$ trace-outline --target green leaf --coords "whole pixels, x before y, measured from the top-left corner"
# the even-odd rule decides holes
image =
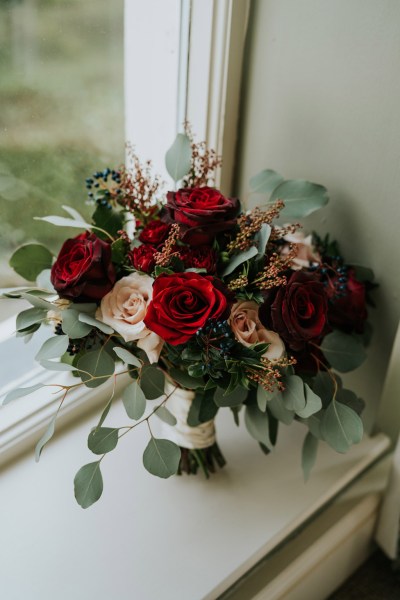
[[[248,390],[238,385],[233,391],[229,393],[225,390],[219,387],[215,391],[214,396],[214,400],[215,404],[219,407],[235,407],[241,405],[247,397],[248,393]]]
[[[367,355],[363,345],[359,340],[352,336],[339,331],[334,331],[325,337],[321,346],[321,350],[332,367],[341,372],[345,373],[355,369],[363,363]]]
[[[74,489],[75,497],[79,505],[83,508],[87,508],[97,501],[101,497],[103,490],[103,481],[100,466],[100,461],[96,461],[83,466],[77,473],[74,479]]]
[[[95,454],[104,454],[109,452],[113,450],[117,446],[118,440],[118,433],[119,429],[115,428],[99,427],[90,432],[88,438],[88,448]]]
[[[178,133],[172,145],[168,150],[165,157],[166,168],[169,174],[175,182],[181,180],[190,170],[192,153],[190,140],[187,135]]]
[[[113,375],[115,366],[114,362],[110,355],[105,351],[100,349],[85,353],[78,361],[77,366],[81,372],[80,375],[83,382],[88,388],[95,388],[102,384]],[[95,377],[97,379],[91,379],[91,377]]]
[[[46,293],[49,294],[55,294],[57,293],[53,286],[51,282],[51,269],[44,269],[36,278],[36,285]]]
[[[297,413],[305,408],[306,404],[306,399],[305,395],[303,382],[301,378],[296,375],[285,377],[284,381],[285,389],[282,393],[283,402],[285,407],[289,410],[291,410]]]
[[[143,464],[147,471],[154,475],[163,478],[167,478],[177,473],[179,465],[181,454],[180,448],[174,443],[168,440],[156,438],[152,437],[149,442],[143,454]]]
[[[272,229],[270,225],[264,223],[259,231],[256,235],[254,240],[257,245],[258,253],[256,258],[261,259],[265,254],[266,248]]]
[[[306,406],[302,410],[296,411],[297,415],[305,419],[321,410],[322,406],[322,402],[320,397],[306,384],[304,384],[305,395],[306,401]]]
[[[203,378],[196,378],[192,377],[186,372],[176,368],[171,368],[168,372],[171,377],[180,385],[188,389],[195,389],[200,387],[204,387],[204,382]]]
[[[9,264],[17,273],[29,281],[35,281],[36,277],[45,269],[51,268],[53,256],[49,250],[44,246],[40,244],[26,244],[17,249],[10,258]]]
[[[372,282],[374,279],[374,273],[372,269],[359,265],[351,265],[354,267],[356,279],[361,282]]]
[[[7,393],[2,404],[5,405],[12,401],[24,396],[28,395],[45,386],[39,383],[28,387],[17,388]]]
[[[323,186],[303,180],[287,180],[278,185],[274,190],[270,198],[269,203],[279,199],[284,200],[285,206],[281,213],[281,217],[288,219],[296,219],[306,217],[327,204],[329,199],[326,188]]]
[[[56,414],[51,420],[46,429],[46,430],[36,445],[35,450],[35,462],[39,462],[42,451],[44,447],[53,436],[55,431]]]
[[[78,319],[81,322],[92,326],[95,327],[101,331],[106,334],[110,334],[114,333],[114,329],[108,325],[87,314],[88,313],[79,313]]]
[[[25,310],[18,314],[16,320],[16,330],[20,331],[30,327],[30,326],[43,321],[47,315],[47,311],[40,308],[33,307]]]
[[[63,310],[62,317],[62,331],[72,339],[79,339],[85,337],[92,330],[92,326],[82,322],[79,319],[79,312],[74,309]]]
[[[338,452],[344,453],[349,449],[352,444],[360,442],[363,434],[363,425],[360,418],[351,408],[334,400],[326,410],[321,422],[321,433],[325,441],[334,449]]]
[[[141,388],[136,380],[135,380],[127,386],[123,392],[122,397],[123,403],[128,416],[132,419],[136,420],[140,419],[143,415],[145,411],[146,405],[146,398]]]
[[[55,305],[53,303],[46,300],[38,296],[31,293],[25,292],[21,292],[20,297],[26,300],[36,308],[40,308],[47,311],[55,308]]]
[[[50,215],[52,216],[40,217],[34,217],[34,220],[37,220],[47,222],[56,226],[65,227],[77,228],[82,229],[91,229],[92,225],[84,221],[78,220],[71,218],[56,216]]]
[[[66,212],[75,220],[80,221],[84,221],[84,219],[77,210],[72,207],[66,205],[62,205],[62,209]]]
[[[245,417],[245,424],[251,436],[259,442],[268,447],[266,448],[272,449],[273,445],[270,438],[269,418],[267,412],[261,412],[257,405],[246,406]]]
[[[93,222],[96,227],[104,230],[108,232],[112,237],[116,237],[118,231],[123,229],[124,220],[121,212],[118,211],[112,208],[108,208],[107,206],[98,205],[93,215]],[[102,239],[108,239],[101,231],[96,234]]]
[[[113,350],[118,357],[124,362],[129,365],[133,365],[139,368],[141,367],[141,363],[139,359],[126,349],[119,347],[114,347]]]
[[[73,372],[71,371],[76,371],[76,367],[71,364],[70,364],[63,362],[53,361],[45,359],[41,359],[39,363],[41,366],[47,370],[51,370],[60,372],[64,371],[68,371]]]
[[[252,177],[249,182],[251,188],[253,192],[262,194],[267,193],[271,193],[280,183],[284,181],[283,177],[275,171],[270,169],[265,169],[260,172]]]
[[[254,257],[258,254],[258,250],[256,246],[252,246],[246,250],[234,255],[230,260],[230,261],[227,265],[222,273],[222,277],[226,276],[233,272],[236,268],[244,262]]]
[[[309,477],[311,471],[316,461],[318,445],[319,439],[313,436],[311,432],[308,432],[304,440],[302,450],[302,465],[304,480],[307,481]]]
[[[68,336],[64,335],[57,335],[46,340],[43,344],[38,352],[35,357],[35,360],[39,361],[43,359],[48,359],[57,358],[63,355],[67,350],[69,344],[69,340]]]
[[[172,426],[174,426],[177,424],[177,420],[175,416],[164,406],[160,406],[156,409],[155,413],[162,421]]]
[[[294,411],[288,410],[284,405],[282,396],[282,392],[276,392],[272,398],[268,403],[268,409],[275,418],[284,424],[289,425],[293,422],[295,415]]]
[[[353,410],[359,415],[362,413],[365,407],[365,402],[360,398],[358,398],[356,394],[352,391],[348,389],[340,389],[337,393],[336,398],[340,403],[344,404],[349,407]]]
[[[190,407],[187,419],[187,423],[191,428],[214,419],[218,411],[218,408],[213,399],[213,394],[201,393],[197,392],[190,406]]]
[[[268,402],[273,398],[276,393],[277,392],[269,392],[264,389],[260,384],[257,389],[257,402],[258,406],[261,411],[265,412]]]
[[[151,400],[157,399],[164,395],[165,378],[164,374],[161,370],[156,367],[151,365],[143,367],[140,380],[140,386],[144,393],[146,399]]]
[[[336,388],[333,378],[336,380],[338,388],[341,386],[341,381],[339,377],[336,373],[323,371],[319,371],[315,377],[313,383],[313,390],[321,399],[324,407],[328,406],[332,400],[334,396]]]
[[[112,256],[112,262],[118,265],[124,264],[126,258],[127,252],[127,244],[124,239],[120,238],[113,242],[111,246]]]

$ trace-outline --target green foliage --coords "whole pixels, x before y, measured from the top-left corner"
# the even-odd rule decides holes
[[[282,393],[283,403],[286,409],[291,410],[297,413],[303,410],[306,406],[306,400],[303,381],[300,377],[296,375],[285,377],[284,381],[285,389]]]
[[[286,408],[283,401],[282,392],[276,392],[268,403],[268,408],[269,412],[273,415],[275,419],[289,426],[293,421],[295,416],[295,412]]]
[[[161,405],[156,410],[154,414],[160,418],[161,420],[169,425],[173,426],[177,424],[177,420],[176,418],[165,406]]]
[[[156,476],[163,478],[167,478],[177,473],[179,465],[181,454],[180,448],[174,443],[168,440],[152,437],[149,442],[143,454],[143,464],[147,471]]]
[[[29,281],[35,281],[36,277],[45,269],[51,268],[53,256],[51,252],[46,247],[41,244],[26,244],[17,249],[10,258],[9,264],[17,273]]]
[[[271,193],[278,185],[284,181],[283,177],[275,171],[270,169],[265,169],[260,172],[252,177],[249,182],[251,188],[254,193],[259,193],[264,194]]]
[[[361,441],[363,433],[363,425],[359,416],[349,407],[335,400],[334,399],[325,411],[321,421],[321,433],[325,441],[335,450],[340,453],[345,453],[349,449],[351,445]]]
[[[62,331],[72,339],[79,339],[85,337],[92,330],[92,326],[88,324],[82,322],[79,318],[80,313],[75,309],[69,308],[63,311],[62,320]]]
[[[222,273],[222,278],[230,274],[239,266],[243,263],[255,257],[258,253],[258,248],[255,246],[251,246],[246,250],[232,256],[232,257]]]
[[[319,441],[317,437],[314,437],[311,432],[308,432],[304,440],[302,450],[302,465],[304,480],[307,481],[309,477],[311,471],[315,463],[317,455],[318,443]]]
[[[178,133],[172,145],[168,150],[165,157],[165,162],[166,168],[169,174],[176,183],[189,173],[191,165],[192,150],[190,141],[187,135]]]
[[[124,362],[129,365],[132,365],[139,368],[141,367],[141,363],[139,359],[130,352],[124,348],[120,347],[114,347],[113,349],[116,355]]]
[[[55,426],[57,414],[51,420],[46,429],[44,433],[36,445],[35,450],[35,458],[36,462],[39,462],[42,451],[44,447],[53,436],[55,431]]]
[[[83,508],[87,508],[97,501],[101,497],[103,490],[103,481],[100,466],[100,461],[96,461],[83,466],[77,473],[74,479],[74,489],[75,497],[79,505]]]
[[[136,420],[140,419],[143,415],[145,411],[146,407],[146,398],[141,388],[136,380],[135,380],[127,386],[123,392],[122,397],[123,403],[128,416],[132,419]]]
[[[348,389],[340,389],[337,393],[336,398],[340,403],[344,404],[349,407],[353,410],[360,416],[365,407],[365,402],[360,398],[358,398],[356,394],[352,391]]]
[[[267,245],[272,229],[269,224],[264,223],[261,228],[255,236],[254,240],[257,246],[258,252],[256,259],[260,259],[264,257]]]
[[[12,401],[30,394],[43,387],[43,384],[38,383],[34,385],[26,387],[21,388],[17,388],[7,393],[3,401],[2,405],[5,405]]]
[[[248,390],[242,387],[237,386],[233,390],[229,392],[219,387],[215,391],[214,396],[214,400],[215,404],[219,407],[235,407],[241,405],[246,399],[248,394]]]
[[[340,377],[336,373],[323,371],[319,371],[315,377],[312,386],[314,391],[321,399],[324,409],[328,406],[332,400],[334,396],[336,387],[340,390],[342,383]]]
[[[69,340],[68,336],[64,335],[59,335],[52,337],[45,341],[36,355],[35,360],[41,360],[48,359],[57,358],[63,355],[67,350],[69,344]]]
[[[113,238],[117,237],[118,231],[123,229],[124,221],[122,212],[106,206],[98,205],[97,206],[92,218],[94,225],[98,228],[102,229],[109,233]],[[96,230],[95,232],[97,236],[104,240],[108,239],[107,236],[100,231]]]
[[[331,366],[341,372],[345,373],[355,369],[363,363],[367,356],[363,345],[358,339],[351,335],[338,331],[334,331],[326,336],[321,345],[321,349]]]
[[[16,327],[17,331],[20,331],[26,329],[35,324],[39,322],[43,322],[47,315],[47,311],[40,308],[33,307],[25,310],[18,314],[16,320]]]
[[[304,388],[306,403],[305,407],[303,409],[296,411],[297,415],[303,418],[307,418],[311,416],[311,415],[320,411],[322,407],[322,403],[321,398],[307,385],[309,384],[304,384]]]
[[[277,392],[269,392],[264,389],[261,385],[258,385],[257,390],[257,396],[256,394],[257,402],[258,406],[261,411],[265,412],[268,403],[274,396]]]
[[[359,265],[351,265],[354,267],[356,279],[361,282],[372,282],[374,279],[374,273],[372,269],[370,268]]]
[[[187,424],[192,427],[195,427],[210,420],[214,419],[218,411],[218,407],[213,400],[213,389],[209,389],[207,390],[197,390],[189,411],[187,419]]]
[[[204,379],[199,377],[200,378],[191,377],[187,372],[180,369],[174,368],[170,368],[168,372],[172,379],[178,383],[181,386],[188,389],[195,389],[200,387],[204,387]]]
[[[76,372],[76,368],[74,365],[66,363],[67,362],[52,361],[47,359],[43,359],[39,361],[41,366],[47,370],[51,370],[60,372],[64,371],[65,372],[69,371],[72,372]]]
[[[281,215],[284,219],[297,219],[306,217],[327,204],[329,199],[326,188],[324,186],[316,184],[303,180],[286,180],[277,186],[272,193],[269,202],[273,202],[276,200],[281,199],[286,203]]]
[[[141,372],[140,382],[140,386],[144,393],[146,399],[151,400],[157,399],[164,394],[165,378],[163,371],[155,366],[149,365],[148,366],[144,366]]]
[[[80,322],[95,327],[104,333],[109,335],[110,334],[114,333],[114,329],[108,325],[100,321],[88,314],[84,312],[79,314],[78,318]]]
[[[245,417],[245,422],[247,429],[252,437],[259,442],[265,445],[267,448],[272,449],[273,445],[270,436],[270,426],[268,412],[264,412],[259,409],[257,405],[254,404],[246,406]]]
[[[98,455],[107,453],[115,449],[117,445],[118,441],[118,434],[119,430],[116,428],[99,427],[90,432],[88,438],[88,447],[93,453]]]
[[[98,350],[93,350],[82,355],[77,364],[77,368],[81,371],[80,376],[85,385],[90,388],[95,388],[102,384],[113,375],[115,366],[114,361],[108,353],[101,348]]]

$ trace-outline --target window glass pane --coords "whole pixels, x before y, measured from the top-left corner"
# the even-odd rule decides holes
[[[19,282],[7,265],[9,256],[19,244],[34,240],[40,241],[56,252],[64,238],[78,233],[33,220],[34,215],[62,214],[61,204],[74,206],[87,218],[92,211],[86,204],[85,180],[93,171],[120,164],[124,158],[123,71],[123,0],[0,0],[0,177],[1,237],[0,286],[14,285]]]

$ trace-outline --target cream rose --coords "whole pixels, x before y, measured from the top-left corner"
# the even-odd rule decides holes
[[[269,347],[263,356],[272,361],[280,359],[285,354],[285,347],[279,335],[265,328],[259,319],[258,314],[258,304],[254,301],[242,301],[233,305],[229,319],[229,323],[234,334],[237,340],[246,346],[249,346],[256,343],[270,343]]]
[[[310,267],[313,264],[320,263],[321,261],[320,255],[314,249],[312,241],[312,235],[305,236],[302,231],[297,231],[297,232],[285,235],[283,239],[289,243],[282,247],[281,254],[284,256],[288,254],[289,250],[289,244],[295,245],[297,253],[296,257],[292,260],[291,268],[294,270],[299,270]]]
[[[104,296],[96,315],[98,319],[112,327],[115,331],[121,335],[126,342],[137,341],[137,346],[145,351],[151,363],[157,362],[164,342],[158,335],[148,329],[143,322],[149,304],[152,298],[152,289],[153,279],[147,275],[141,275],[137,273],[133,273],[116,282],[111,291]]]

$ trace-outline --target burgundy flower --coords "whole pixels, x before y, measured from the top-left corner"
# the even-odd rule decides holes
[[[180,252],[180,256],[184,263],[185,268],[189,268],[206,269],[207,273],[211,274],[215,274],[216,272],[217,255],[215,251],[208,246],[201,246],[193,248],[188,248]]]
[[[165,241],[168,236],[170,229],[170,225],[159,220],[154,220],[149,223],[142,231],[139,236],[139,240],[144,243],[153,245],[157,247]]]
[[[143,244],[138,247],[134,248],[128,255],[131,262],[135,269],[147,273],[151,273],[155,266],[155,262],[154,255],[157,250],[153,245],[147,244]]]
[[[167,192],[167,203],[160,218],[166,223],[180,223],[182,240],[192,246],[198,246],[210,244],[218,233],[230,230],[234,227],[240,208],[239,200],[235,198],[226,198],[218,190],[208,187],[184,188],[174,192]]]
[[[354,269],[349,269],[346,277],[342,277],[346,281],[340,285],[339,276],[334,279],[329,279],[327,290],[329,298],[328,313],[328,318],[330,325],[343,331],[349,333],[355,332],[362,333],[364,329],[364,323],[368,316],[366,307],[365,290],[365,285],[356,279]]]
[[[205,276],[195,273],[188,272],[160,275],[153,284],[153,299],[148,307],[144,322],[147,328],[158,334],[163,340],[172,345],[184,344],[210,319],[217,319],[227,315],[229,311],[228,300],[219,282],[210,276]]]
[[[303,349],[306,343],[312,340],[316,340],[324,335],[327,330],[327,295],[324,287],[316,273],[307,273],[300,271],[294,271],[288,278],[287,285],[269,291],[266,296],[265,302],[260,308],[260,319],[267,328],[279,334],[289,348],[295,351],[299,351]]]
[[[93,233],[86,232],[65,241],[51,270],[51,282],[61,298],[80,301],[98,301],[112,289],[116,279],[114,267],[111,261],[111,245],[99,238]]]

